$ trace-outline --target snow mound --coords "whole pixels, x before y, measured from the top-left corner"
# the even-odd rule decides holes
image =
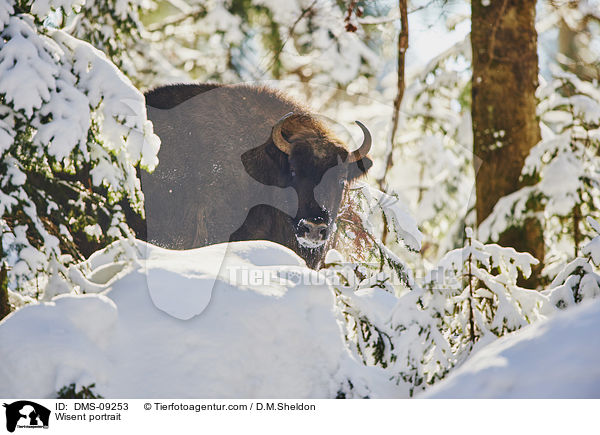
[[[334,311],[334,294],[327,283],[317,279],[321,274],[306,268],[303,261],[288,249],[270,242],[254,241],[216,245],[187,251],[171,251],[138,242],[139,258],[132,265],[109,267],[107,252],[96,253],[88,262],[90,282],[80,277],[80,289],[93,293],[61,295],[46,303],[26,306],[0,321],[0,397],[49,398],[65,385],[76,383],[78,387],[95,383],[95,391],[107,398],[163,397],[222,398],[331,398],[342,392],[347,397],[398,397],[401,393],[380,369],[364,366],[352,358],[347,348]]]
[[[419,397],[424,398],[600,398],[600,333],[600,301],[593,302],[572,308],[546,321],[529,326],[485,346],[445,380]]]

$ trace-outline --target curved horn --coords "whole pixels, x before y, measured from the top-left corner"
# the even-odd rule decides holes
[[[359,121],[354,122],[360,127],[363,132],[364,136],[363,142],[359,149],[353,152],[348,159],[348,163],[356,162],[360,160],[367,155],[370,150],[372,140],[371,135],[369,131],[366,126]]]
[[[285,154],[289,155],[291,151],[291,144],[286,140],[284,138],[281,131],[283,124],[289,117],[293,115],[293,112],[289,112],[281,118],[279,120],[274,126],[272,130],[272,139],[276,147]]]

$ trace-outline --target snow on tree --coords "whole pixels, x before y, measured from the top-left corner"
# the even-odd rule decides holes
[[[88,42],[106,54],[111,61],[137,86],[146,88],[156,84],[172,81],[184,81],[189,80],[189,76],[172,61],[172,51],[163,51],[165,45],[157,43],[158,35],[153,34],[143,23],[143,16],[152,12],[157,6],[154,2],[147,0],[80,0],[81,6],[71,11],[63,7],[64,16],[60,23],[60,27],[68,33],[77,38]]]
[[[521,288],[517,284],[518,273],[528,276],[537,260],[529,254],[491,244],[486,245],[474,239],[470,228],[467,233],[467,246],[451,251],[442,258],[435,269],[428,274],[422,286],[416,282],[409,266],[381,243],[374,233],[378,233],[376,213],[383,213],[381,221],[410,249],[417,250],[420,246],[422,235],[398,199],[362,184],[349,193],[355,196],[338,218],[337,247],[347,247],[352,242],[359,248],[344,250],[350,261],[346,262],[339,251],[330,251],[325,260],[328,271],[332,272],[338,312],[344,326],[346,340],[356,356],[368,365],[376,365],[385,369],[400,383],[405,385],[410,395],[442,379],[455,365],[464,360],[481,338],[485,342],[515,330],[544,316],[553,309],[548,298],[538,292]],[[370,253],[358,258],[355,252]],[[396,306],[389,314],[382,307],[390,308]]]
[[[403,244],[407,250],[415,252],[420,249],[422,236],[415,221],[398,198],[375,189],[364,183],[358,183],[346,192],[347,197],[336,223],[337,228],[332,245],[340,250],[331,249],[327,254],[324,263],[336,296],[336,304],[338,313],[343,322],[346,339],[356,356],[367,365],[378,365],[385,368],[395,360],[394,345],[391,341],[392,329],[386,324],[387,318],[377,306],[390,308],[395,304],[398,295],[416,287],[416,283],[411,269],[407,263],[383,244],[378,235],[382,233],[377,223],[387,226],[389,233],[395,235],[396,241]],[[374,298],[374,303],[368,302]]]
[[[572,399],[599,398],[600,374],[597,368],[600,355],[600,335],[595,333],[600,327],[600,301],[597,300],[583,307],[559,313],[546,321],[537,323],[484,347],[458,368],[442,383],[419,396],[419,399],[467,398],[472,399]],[[555,431],[556,417],[548,420],[553,427],[548,432]],[[585,432],[590,423],[585,422],[577,432]],[[574,420],[572,418],[567,424],[572,425]],[[514,402],[520,406],[525,402]],[[486,405],[493,403],[488,401]]]
[[[80,244],[101,244],[130,235],[119,201],[126,200],[142,214],[142,195],[135,165],[151,170],[157,163],[159,140],[153,133],[151,123],[147,120],[143,96],[103,53],[61,30],[44,25],[54,9],[76,7],[78,2],[58,1],[14,2],[10,0],[0,0],[0,17],[0,222],[2,230],[3,261],[8,269],[9,289],[17,289],[36,276],[47,273],[57,278],[66,271],[65,264],[81,257]]]
[[[470,74],[470,44],[468,38],[457,43],[430,61],[413,79],[404,96],[402,123],[393,161],[395,165],[388,177],[390,184],[397,188],[401,188],[425,233],[423,256],[430,261],[437,261],[443,253],[461,244],[463,231],[474,184],[471,123],[469,90]]]
[[[398,352],[394,369],[399,379],[409,383],[411,395],[445,377],[452,368],[466,359],[478,341],[486,343],[546,316],[553,309],[547,297],[536,291],[522,288],[517,285],[518,270],[528,277],[537,260],[527,253],[518,253],[512,248],[507,248],[492,244],[484,244],[473,238],[472,230],[467,227],[467,243],[465,247],[448,252],[426,276],[421,288],[408,293],[400,299],[392,315],[391,326],[394,331],[392,341]]]
[[[396,282],[383,272],[367,275],[369,264],[345,263],[340,252],[330,252],[326,260],[330,271],[338,274],[338,280],[331,278],[337,299],[337,310],[344,326],[346,340],[356,356],[366,364],[379,366],[387,371],[411,396],[442,379],[457,365],[463,362],[479,343],[485,344],[547,316],[556,310],[552,296],[520,287],[516,282],[520,272],[526,277],[538,261],[529,254],[493,244],[484,244],[473,238],[472,230],[468,228],[466,246],[447,253],[427,275],[422,284],[410,280],[410,290],[401,293],[399,298],[393,296]]]
[[[548,296],[553,304],[560,308],[565,308],[574,304],[600,296],[600,275],[594,266],[598,267],[600,264],[600,224],[592,218],[588,217],[587,222],[597,235],[581,249],[582,256],[576,258],[567,264],[561,272],[559,272],[547,290],[542,292]]]
[[[422,369],[421,356],[425,350],[410,348],[410,341],[415,335],[395,327],[390,321],[392,309],[398,302],[397,295],[408,293],[404,298],[411,298],[420,291],[411,269],[405,261],[385,246],[377,235],[382,233],[378,223],[387,226],[388,231],[408,250],[416,252],[421,248],[422,235],[412,217],[398,198],[380,191],[365,184],[359,184],[345,193],[348,197],[338,217],[334,243],[342,252],[330,249],[324,261],[330,284],[336,297],[336,311],[341,322],[347,344],[357,359],[368,365],[378,366],[386,370],[406,387],[407,394],[412,393],[413,379],[398,373],[409,369],[398,369],[398,358],[405,364],[413,363],[416,371]],[[406,305],[417,310],[416,300]]]
[[[402,244],[409,252],[418,252],[421,247],[422,234],[405,206],[397,197],[380,191],[364,183],[357,183],[346,191],[344,202],[336,222],[336,231],[331,240],[331,246],[341,251],[347,258],[343,271],[346,282],[357,282],[350,276],[355,275],[361,280],[366,279],[371,284],[385,289],[394,294],[401,293],[402,289],[388,285],[393,278],[405,289],[413,288],[415,282],[411,269],[404,259],[386,246],[379,237],[382,224],[396,237],[396,242]],[[326,257],[325,264],[332,262]]]
[[[522,288],[516,284],[520,272],[526,279],[531,273],[532,267],[539,262],[528,253],[520,253],[509,247],[502,247],[495,244],[484,244],[474,238],[472,229],[466,228],[467,246],[449,252],[438,263],[437,273],[429,273],[423,286],[431,292],[431,298],[437,292],[443,293],[448,300],[445,309],[448,328],[458,349],[464,349],[470,347],[478,340],[491,333],[498,337],[515,330],[544,316],[547,312],[547,301],[539,292]]]
[[[364,75],[371,75],[382,66],[379,54],[382,49],[381,32],[376,26],[363,26],[356,22],[356,29],[348,31],[346,25],[347,5],[336,1],[290,0],[285,2],[269,0],[219,0],[208,2],[165,1],[157,3],[157,9],[148,14],[148,3],[138,0],[129,0],[132,7],[120,10],[140,10],[147,26],[135,24],[137,35],[126,34],[138,38],[138,46],[151,50],[154,56],[192,78],[201,81],[217,81],[225,83],[275,79],[286,79],[322,85],[347,85]],[[360,7],[360,15],[366,18],[386,16],[393,9],[378,2],[371,2]],[[164,69],[157,76],[157,82],[165,82]],[[143,71],[143,65],[131,57],[138,71]],[[140,54],[139,59],[147,59],[143,49],[135,48]],[[90,29],[81,27],[84,35],[90,33]],[[114,0],[106,0],[100,4],[114,4]],[[137,16],[132,16],[130,22],[136,22]],[[356,10],[351,19],[356,21]],[[116,22],[125,18],[115,17]],[[95,40],[105,45],[96,36]],[[127,3],[123,0],[115,3]]]
[[[378,365],[385,369],[396,360],[395,348],[392,338],[392,332],[385,323],[385,319],[375,310],[369,308],[368,300],[375,297],[394,303],[396,298],[389,293],[379,289],[375,286],[354,292],[352,287],[346,286],[335,286],[334,291],[336,298],[336,310],[342,321],[345,339],[356,357],[366,365]]]
[[[598,28],[597,24],[600,19],[600,10],[597,0],[579,0],[566,2],[548,2],[540,4],[540,10],[544,17],[542,21],[544,29],[559,29],[557,34],[550,54],[563,69],[575,74],[582,79],[589,80],[600,78],[600,71],[598,67],[599,54],[598,49],[594,41],[598,36]]]
[[[416,392],[424,389],[445,377],[456,363],[457,357],[448,336],[448,331],[444,329],[444,325],[442,317],[443,309],[446,303],[445,298],[438,294],[438,299],[433,299],[426,289],[419,287],[403,296],[393,310],[389,324],[391,340],[395,350],[393,366],[388,369],[397,382],[406,384],[410,397]]]
[[[499,200],[492,213],[479,227],[479,237],[483,239],[489,237],[496,240],[503,230],[529,218],[537,219],[543,224],[545,241],[548,249],[544,274],[552,280],[562,268],[566,261],[577,256],[582,244],[590,240],[593,235],[584,224],[584,216],[590,216],[596,218],[600,217],[600,206],[598,202],[600,187],[598,150],[600,146],[600,93],[593,83],[581,80],[573,74],[555,70],[555,79],[538,90],[539,105],[538,112],[542,121],[542,139],[531,151],[525,162],[522,173],[523,178],[540,178],[537,184],[525,187]],[[537,211],[533,204],[539,204],[541,210]]]

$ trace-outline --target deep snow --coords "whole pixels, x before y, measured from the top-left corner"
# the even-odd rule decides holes
[[[402,393],[379,368],[368,368],[351,358],[336,318],[333,293],[325,283],[305,285],[306,278],[318,282],[319,274],[306,268],[302,260],[288,249],[270,242],[259,241],[216,245],[187,251],[171,251],[138,242],[139,258],[132,265],[116,267],[107,253],[96,253],[86,264],[92,271],[79,278],[83,295],[59,295],[50,302],[23,307],[0,323],[0,397],[52,398],[60,388],[73,382],[80,386],[96,383],[95,391],[107,398],[162,397],[225,398],[335,398],[339,391],[355,397],[400,397]],[[271,283],[263,284],[262,277],[271,277]],[[252,276],[244,275],[247,271],[254,271]],[[348,380],[355,387],[350,392]]]
[[[107,398],[163,397],[198,398],[334,398],[342,391],[346,397],[408,397],[407,387],[389,380],[394,373],[363,365],[354,358],[345,343],[333,292],[325,279],[326,275],[306,268],[303,261],[291,250],[270,242],[256,241],[216,245],[187,251],[170,251],[137,241],[134,261],[114,260],[113,250],[100,251],[71,271],[71,278],[79,284],[78,293],[57,295],[49,302],[27,304],[0,322],[0,397],[52,398],[61,387],[74,383],[79,387],[95,383],[95,392]],[[600,397],[600,301],[592,301],[531,325],[480,348],[445,380],[417,397],[426,398],[505,398]],[[378,287],[352,293],[353,304],[371,319],[382,325],[403,312],[402,301]]]

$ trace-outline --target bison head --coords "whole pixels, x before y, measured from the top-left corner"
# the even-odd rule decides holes
[[[289,229],[300,248],[310,250],[322,248],[331,233],[339,208],[345,186],[350,181],[365,174],[372,165],[372,161],[367,155],[371,146],[371,136],[367,128],[360,122],[355,121],[363,131],[364,141],[357,151],[349,152],[345,144],[335,137],[320,120],[311,115],[288,113],[274,124],[270,138],[264,146],[265,155],[261,174],[250,174],[263,183],[283,187],[291,187],[295,190],[298,200],[297,214],[288,218]]]

